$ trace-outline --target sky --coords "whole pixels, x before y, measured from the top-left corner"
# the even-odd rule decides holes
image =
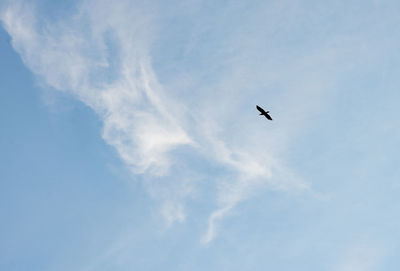
[[[399,270],[400,228],[399,210],[400,176],[398,150],[400,143],[399,73],[400,49],[400,3],[391,0],[285,1],[209,1],[63,0],[1,0],[0,8],[0,270],[77,270],[81,271],[130,270],[311,270],[346,271]],[[271,112],[272,122],[257,114],[256,104]]]

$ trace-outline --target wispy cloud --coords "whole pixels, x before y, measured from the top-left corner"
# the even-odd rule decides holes
[[[382,259],[384,254],[381,247],[374,244],[362,243],[357,244],[352,244],[343,256],[343,259],[335,270],[340,271],[351,271],[349,270],[359,271],[378,270],[378,267]]]
[[[177,177],[175,181],[181,185],[175,186],[161,195],[157,193],[158,189],[151,189],[153,196],[162,198],[164,202],[161,211],[169,224],[184,221],[186,216],[183,201],[193,193],[193,186],[187,179],[195,179],[194,175],[184,176],[176,172],[187,167],[193,172],[197,170],[187,158],[174,154],[178,150],[189,146],[189,152],[193,152],[220,168],[226,174],[216,186],[217,194],[216,202],[217,208],[209,215],[208,228],[202,240],[207,243],[215,237],[218,223],[231,209],[254,193],[255,188],[265,186],[275,189],[287,190],[308,189],[308,184],[295,177],[278,156],[298,124],[291,122],[289,117],[282,115],[281,120],[287,120],[289,124],[280,129],[273,128],[268,132],[259,128],[264,122],[251,122],[249,117],[256,118],[255,103],[246,98],[240,100],[245,94],[237,88],[245,86],[243,78],[250,79],[249,87],[254,91],[266,84],[252,79],[251,73],[242,68],[249,62],[240,54],[236,54],[244,44],[235,42],[235,35],[228,37],[223,49],[228,51],[223,60],[218,57],[210,68],[216,73],[209,83],[199,84],[193,83],[199,80],[194,73],[188,73],[191,88],[185,91],[191,94],[179,95],[177,91],[171,90],[172,80],[165,85],[161,84],[153,66],[151,46],[156,38],[156,14],[150,5],[140,5],[131,1],[88,1],[81,3],[75,14],[56,22],[50,22],[38,17],[34,7],[16,1],[6,7],[1,14],[3,25],[12,38],[12,44],[30,70],[47,85],[57,90],[68,92],[93,109],[103,121],[103,139],[115,149],[122,160],[134,174],[142,174],[150,178]],[[295,102],[291,99],[280,98],[275,94],[272,99],[283,106]],[[187,58],[196,52],[193,39],[185,50]],[[320,87],[317,81],[309,84],[302,82],[313,91]],[[272,69],[266,76],[272,79],[277,75]],[[244,114],[238,115],[247,105],[252,107]],[[304,110],[296,115],[298,120],[305,115]],[[208,72],[201,71],[197,76],[201,77]],[[151,182],[155,186],[163,184]],[[198,172],[204,176],[208,173]]]

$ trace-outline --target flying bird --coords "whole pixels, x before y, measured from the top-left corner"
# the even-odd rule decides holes
[[[272,120],[271,116],[267,113],[269,113],[269,111],[265,111],[264,109],[257,105],[256,106],[257,110],[260,111],[260,115],[264,115],[268,120]]]

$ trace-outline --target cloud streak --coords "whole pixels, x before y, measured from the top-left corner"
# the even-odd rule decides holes
[[[231,209],[254,193],[255,188],[266,186],[278,190],[307,189],[308,184],[296,178],[277,156],[279,152],[274,146],[279,144],[283,131],[272,131],[269,135],[257,129],[260,123],[249,124],[249,117],[257,114],[251,102],[253,111],[237,117],[236,124],[229,120],[244,105],[235,99],[235,82],[226,78],[235,74],[240,77],[244,71],[237,68],[220,74],[212,92],[205,89],[211,85],[197,86],[191,81],[195,88],[187,90],[193,92],[193,97],[180,96],[171,87],[160,83],[152,62],[152,48],[157,32],[154,19],[157,15],[150,6],[120,0],[112,4],[108,1],[83,1],[75,14],[56,22],[39,19],[33,7],[17,1],[7,6],[1,13],[1,21],[12,39],[12,45],[21,56],[25,64],[39,79],[52,88],[70,93],[95,111],[103,121],[103,139],[112,146],[133,174],[141,174],[150,178],[174,178],[181,167],[197,172],[191,161],[174,153],[180,149],[187,149],[220,168],[224,175],[217,184],[216,208],[209,216],[208,229],[202,239],[206,244],[215,238],[218,223]],[[186,216],[183,203],[193,192],[193,184],[188,183],[188,179],[195,179],[194,175],[186,176],[181,174],[174,181],[181,184],[163,192],[169,196],[152,193],[154,197],[163,199],[164,203],[161,212],[169,224],[184,221]],[[270,145],[262,140],[270,135]],[[155,186],[163,186],[162,182],[150,182]],[[195,49],[187,48],[188,55]],[[225,63],[221,62],[223,72]],[[208,173],[198,172],[204,176]],[[252,88],[258,85],[254,82]]]

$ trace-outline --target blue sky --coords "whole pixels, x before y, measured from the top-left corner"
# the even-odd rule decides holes
[[[399,85],[400,36],[398,32],[400,4],[394,1],[254,1],[131,1],[127,0],[37,1],[1,1],[0,8],[0,104],[0,219],[0,269],[5,270],[331,270],[398,270],[400,242],[398,211],[400,206],[399,159]],[[257,116],[256,103],[271,111],[274,122]]]

